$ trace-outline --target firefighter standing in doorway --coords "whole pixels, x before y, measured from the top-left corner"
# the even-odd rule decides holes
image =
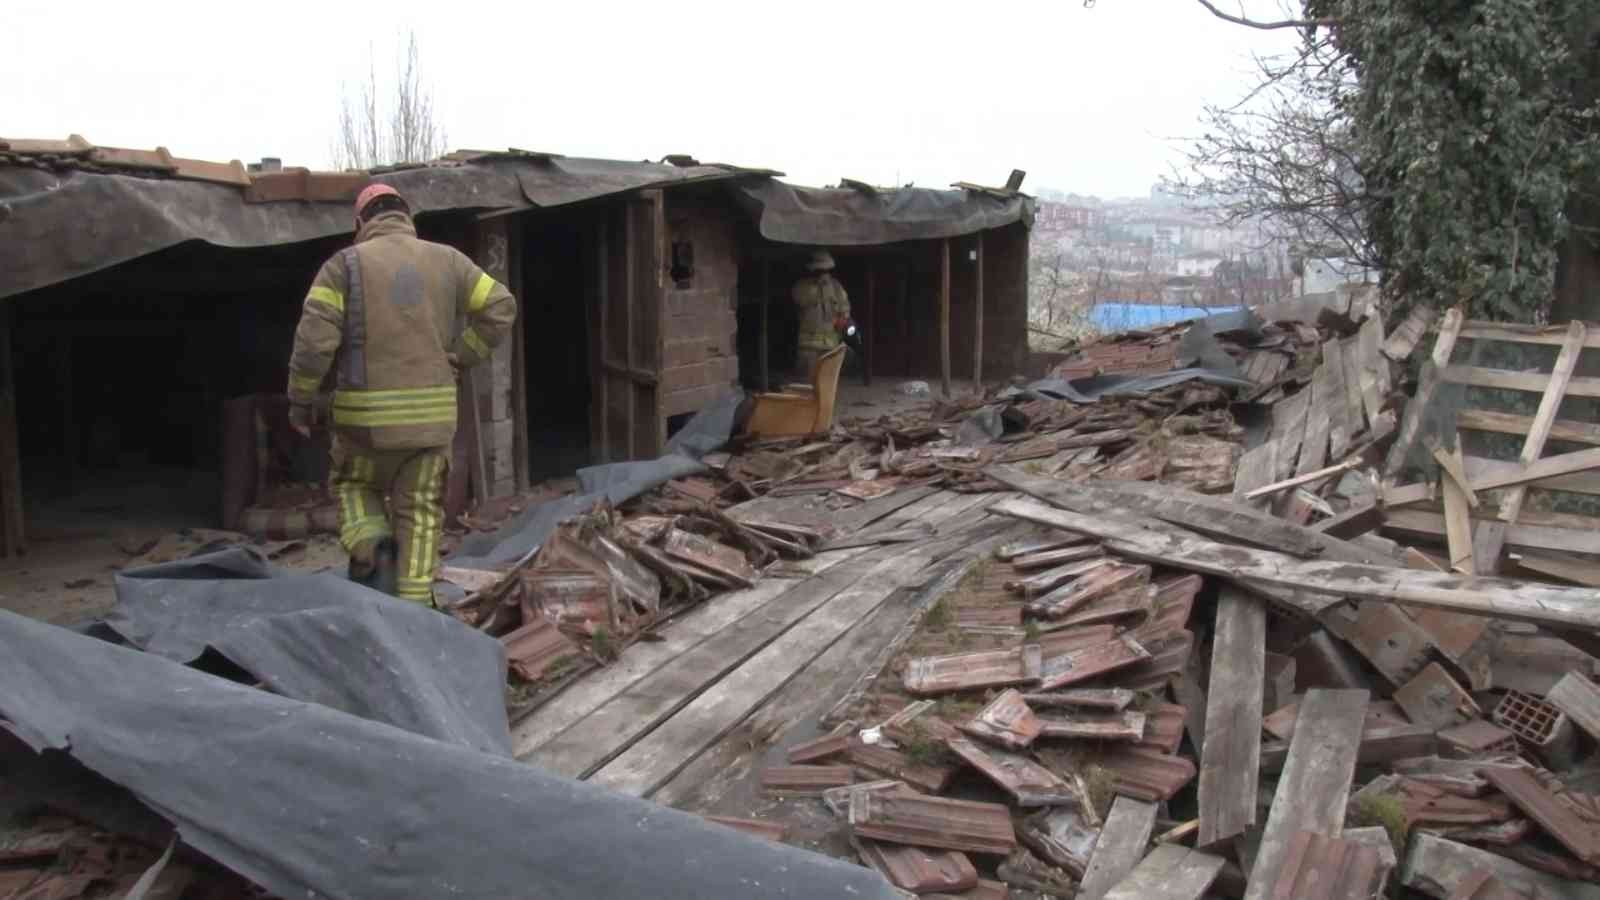
[[[325,261],[306,296],[289,366],[290,422],[303,435],[309,435],[315,400],[329,371],[337,370],[332,409],[332,486],[340,507],[340,541],[350,556],[350,578],[405,599],[430,605],[443,521],[443,494],[455,425],[457,372],[485,361],[516,320],[516,302],[510,292],[455,248],[418,239],[407,203],[394,188],[379,183],[363,190],[356,201],[356,244]]]
[[[849,300],[843,285],[833,276],[834,260],[826,250],[814,251],[806,267],[809,274],[796,282],[791,291],[791,298],[797,310],[799,326],[796,374],[806,380],[810,380],[815,363],[820,356],[839,346],[850,318]]]

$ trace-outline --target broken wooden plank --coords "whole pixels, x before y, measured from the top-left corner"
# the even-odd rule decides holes
[[[1442,474],[1439,487],[1443,500],[1447,545],[1451,570],[1468,575],[1477,574],[1474,552],[1473,525],[1470,515],[1471,497],[1446,469]]]
[[[1272,429],[1268,439],[1274,446],[1275,459],[1263,479],[1269,481],[1287,477],[1292,474],[1305,436],[1305,422],[1311,399],[1311,390],[1305,389],[1283,399],[1272,407]],[[1237,469],[1245,471],[1244,463],[1242,459]]]
[[[1600,739],[1600,686],[1576,672],[1571,672],[1566,675],[1551,689],[1546,698],[1549,703],[1561,711],[1579,728],[1594,738]]]
[[[899,888],[918,894],[965,891],[976,886],[978,882],[977,872],[967,855],[955,850],[936,850],[854,837],[852,842],[863,862],[878,871]]]
[[[1349,563],[1299,560],[1285,554],[1220,544],[1195,536],[1178,539],[1166,528],[1155,530],[1131,520],[1108,516],[1084,516],[1024,499],[1007,499],[989,508],[994,513],[1101,537],[1119,554],[1223,577],[1252,579],[1276,586],[1300,587],[1332,595],[1386,600],[1542,624],[1593,630],[1600,627],[1600,592],[1579,588],[1555,587],[1500,578],[1468,577]]]
[[[1120,635],[1110,641],[1042,659],[1038,672],[1040,691],[1047,691],[1077,683],[1101,674],[1130,666],[1150,657],[1150,653],[1136,641],[1127,635]]]
[[[729,665],[725,657],[718,658],[719,640],[706,641],[694,651],[724,676],[737,665],[741,673],[709,683],[697,676],[686,684],[653,682],[644,686],[636,697],[652,713],[641,723],[631,718],[612,722],[613,730],[637,734],[642,727],[648,731],[618,753],[615,734],[601,734],[598,747],[588,747],[586,752],[610,760],[592,771],[591,780],[637,796],[648,796],[709,748],[856,624],[875,611],[915,573],[924,571],[930,563],[954,553],[953,561],[989,551],[988,541],[1003,539],[1006,529],[992,529],[983,520],[910,552],[897,552],[886,564],[837,593],[786,630],[769,631],[759,649],[745,651],[742,664]],[[790,614],[786,608],[759,619],[779,619]],[[655,714],[664,704],[670,707],[664,718]],[[763,628],[762,622],[751,622],[751,628]]]
[[[1582,530],[1573,528],[1519,522],[1506,527],[1506,543],[1519,551],[1555,551],[1559,553],[1600,553],[1600,528]],[[1382,527],[1383,532],[1403,540],[1421,538],[1425,539],[1446,537],[1448,533],[1446,524],[1442,515],[1425,509],[1388,509]],[[1475,530],[1484,527],[1491,520],[1473,519]]]
[[[1396,690],[1393,696],[1412,723],[1431,727],[1437,730],[1466,722],[1481,716],[1482,712],[1467,691],[1461,687],[1439,663],[1430,663],[1422,672]]]
[[[1442,381],[1438,374],[1447,366],[1462,328],[1464,320],[1460,307],[1446,311],[1431,357],[1431,365],[1425,365],[1415,395],[1409,399],[1402,416],[1400,431],[1387,456],[1383,471],[1386,478],[1391,480],[1401,472],[1429,414],[1429,408]],[[1458,427],[1463,427],[1458,415]]]
[[[1530,433],[1535,423],[1534,417],[1500,412],[1467,408],[1456,411],[1456,422],[1458,429],[1473,430],[1524,436]],[[1571,420],[1558,419],[1550,425],[1548,439],[1553,440],[1594,445],[1600,443],[1600,424]]]
[[[918,797],[858,791],[850,795],[849,824],[855,836],[906,844],[970,852],[1005,855],[1015,848],[1017,842],[1009,811],[1005,805],[930,797]]]
[[[1413,306],[1409,315],[1382,344],[1382,354],[1395,362],[1404,362],[1409,358],[1415,347],[1437,318],[1437,312],[1430,307],[1422,305]]]
[[[1038,644],[1028,644],[1019,648],[931,657],[920,657],[908,661],[903,676],[903,683],[907,691],[918,696],[994,687],[1007,687],[1038,682],[1041,672],[1041,652]]]
[[[1077,895],[1077,900],[1101,900],[1132,871],[1144,855],[1154,830],[1157,808],[1155,803],[1137,800],[1126,796],[1118,796],[1114,801],[1104,826],[1096,843]]]
[[[1526,465],[1516,461],[1495,460],[1476,456],[1465,456],[1464,461],[1469,480],[1475,491],[1519,485],[1594,495],[1600,492],[1600,448],[1591,448],[1542,458]]]
[[[1295,835],[1305,830],[1335,836],[1343,825],[1350,784],[1356,764],[1368,696],[1365,690],[1310,690],[1303,702],[1288,756],[1263,832],[1244,900],[1262,900],[1270,896],[1275,875],[1282,870]]]
[[[1223,857],[1189,849],[1176,844],[1167,843],[1156,846],[1118,885],[1105,895],[1106,900],[1200,900],[1216,880],[1224,864]]]
[[[1448,900],[1473,873],[1480,870],[1490,872],[1510,888],[1526,895],[1555,900],[1600,900],[1600,884],[1584,884],[1543,873],[1502,856],[1419,831],[1411,837],[1400,871],[1401,884],[1440,900]]]
[[[951,738],[946,743],[953,753],[1011,795],[1015,805],[1025,808],[1079,803],[1082,797],[1070,782],[1026,756],[981,746],[964,738]]]
[[[1374,314],[1364,321],[1358,332],[1354,349],[1346,353],[1356,360],[1359,385],[1368,422],[1375,422],[1383,412],[1385,403],[1391,391],[1390,362],[1381,354],[1381,346],[1384,341],[1381,318]]]
[[[1519,458],[1525,467],[1541,457],[1586,341],[1587,331],[1584,322],[1574,320],[1568,324],[1567,338],[1559,352]],[[1526,486],[1516,486],[1507,489],[1501,494],[1497,521],[1485,523],[1478,531],[1475,540],[1475,554],[1479,571],[1491,574],[1498,571],[1500,556],[1506,540],[1506,528],[1517,521],[1526,495]]]
[[[1274,876],[1274,883],[1264,895],[1274,900],[1369,900],[1380,895],[1386,872],[1378,852],[1363,845],[1308,831],[1300,831],[1292,839],[1281,868]]]
[[[1483,771],[1483,776],[1552,837],[1581,860],[1592,865],[1600,865],[1600,823],[1580,816],[1572,807],[1560,800],[1526,770],[1490,768]]]
[[[1521,569],[1541,575],[1556,578],[1573,584],[1591,587],[1600,587],[1600,564],[1593,561],[1552,554],[1520,553],[1515,559],[1516,565]]]
[[[1007,748],[1016,750],[1025,749],[1041,734],[1041,723],[1019,693],[1013,689],[1007,689],[998,695],[970,720],[957,726],[964,732]]]
[[[1125,518],[1143,516],[1224,539],[1306,557],[1375,564],[1383,559],[1369,550],[1228,500],[1189,492],[1167,485],[1106,481],[1089,485],[1042,478],[1008,466],[991,466],[984,473],[1008,487],[1062,509],[1085,515],[1105,514]]]
[[[1256,822],[1263,702],[1266,630],[1265,608],[1260,601],[1233,588],[1225,588],[1219,593],[1199,786],[1199,847],[1211,847],[1245,832]]]
[[[1335,347],[1338,360],[1342,368],[1339,379],[1345,391],[1345,420],[1348,430],[1350,442],[1354,444],[1356,437],[1366,430],[1365,408],[1361,392],[1359,364],[1355,357],[1356,343],[1354,338],[1345,340],[1332,339],[1325,344],[1325,351],[1329,345]],[[1342,453],[1334,453],[1335,457],[1342,456]]]
[[[1314,482],[1358,468],[1361,464],[1360,457],[1351,457],[1337,464],[1259,487],[1244,493],[1244,500],[1252,500],[1272,495],[1295,487]]]

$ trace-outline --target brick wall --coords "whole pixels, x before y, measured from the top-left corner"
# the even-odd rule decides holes
[[[513,402],[513,344],[521,325],[519,308],[519,321],[509,336],[496,348],[490,361],[474,371],[484,446],[485,464],[490,497],[511,495],[516,489],[516,473],[514,461],[515,431],[515,414]],[[503,284],[511,285],[510,260],[509,221],[506,216],[478,222],[473,258],[489,275]]]

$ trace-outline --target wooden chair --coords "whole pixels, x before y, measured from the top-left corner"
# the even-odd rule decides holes
[[[776,393],[758,393],[754,395],[754,406],[746,430],[753,435],[763,437],[795,436],[826,432],[831,429],[839,379],[847,348],[840,346],[820,356],[814,365],[811,385],[785,385],[784,391]]]

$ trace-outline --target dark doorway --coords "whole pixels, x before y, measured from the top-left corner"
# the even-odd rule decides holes
[[[590,327],[586,313],[590,276],[597,266],[591,235],[595,229],[581,217],[568,214],[557,218],[527,217],[522,228],[522,275],[519,295],[524,330],[529,479],[533,482],[566,475],[592,462],[590,415],[591,404]]]

